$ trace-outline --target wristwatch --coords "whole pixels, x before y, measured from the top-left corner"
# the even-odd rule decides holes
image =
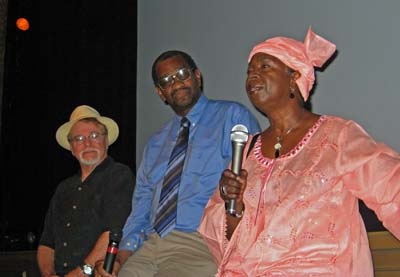
[[[88,264],[84,264],[79,267],[82,269],[82,270],[84,274],[88,275],[92,275],[94,271],[94,269],[92,265]]]

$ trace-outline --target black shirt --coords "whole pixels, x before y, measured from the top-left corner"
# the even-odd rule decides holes
[[[81,182],[80,173],[68,178],[61,182],[52,198],[45,220],[44,230],[41,237],[40,244],[47,246],[55,250],[55,269],[58,275],[62,276],[82,264],[84,259],[92,249],[100,235],[104,232],[114,228],[122,228],[131,209],[131,203],[134,186],[134,177],[131,170],[125,165],[115,162],[111,157],[107,157],[86,179],[84,182]]]

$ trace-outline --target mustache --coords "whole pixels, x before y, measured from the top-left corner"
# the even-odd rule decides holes
[[[175,96],[175,95],[178,91],[185,90],[189,90],[190,92],[191,88],[186,86],[184,87],[182,87],[172,90],[171,95],[174,96]]]
[[[84,159],[83,156],[85,153],[92,152],[96,152],[98,156],[99,154],[100,156],[100,150],[99,150],[95,148],[87,148],[83,150],[79,153],[79,155],[81,159]]]
[[[89,147],[87,148],[86,148],[79,153],[84,154],[88,152],[92,152],[94,151],[98,153],[101,151],[96,148]]]

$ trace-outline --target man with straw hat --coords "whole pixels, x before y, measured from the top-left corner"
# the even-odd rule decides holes
[[[131,199],[134,187],[134,177],[130,169],[125,165],[115,162],[107,153],[108,147],[118,139],[119,129],[117,123],[110,118],[102,116],[93,108],[89,106],[83,105],[77,107],[72,113],[69,121],[59,127],[56,133],[56,140],[60,146],[70,151],[80,164],[80,172],[62,181],[53,196],[46,216],[44,228],[39,245],[37,259],[42,276],[85,276],[93,274],[93,267],[96,261],[104,258],[109,240],[109,230],[122,228],[131,209]]]

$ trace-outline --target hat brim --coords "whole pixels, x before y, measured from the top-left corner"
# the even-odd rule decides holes
[[[68,150],[71,150],[69,141],[68,140],[68,135],[72,127],[75,123],[83,118],[74,121],[70,121],[66,123],[59,127],[56,133],[56,139],[59,145]],[[107,127],[108,135],[108,145],[110,145],[114,143],[117,139],[119,134],[119,128],[116,122],[110,118],[101,116],[99,117],[95,117],[96,119]]]

